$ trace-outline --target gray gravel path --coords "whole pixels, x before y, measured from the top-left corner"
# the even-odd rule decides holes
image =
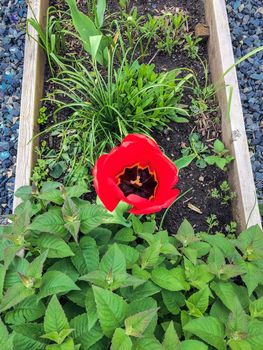
[[[247,134],[249,141],[252,165],[259,201],[263,204],[263,51],[262,51],[241,64],[237,67],[237,71],[246,126]],[[227,0],[227,7],[230,26],[235,57],[238,59],[254,49],[263,45],[263,0]]]
[[[0,215],[10,214],[12,210],[13,194],[14,190],[15,168],[17,148],[17,143],[19,123],[21,83],[23,72],[23,61],[24,45],[25,29],[27,6],[25,0],[0,0]]]

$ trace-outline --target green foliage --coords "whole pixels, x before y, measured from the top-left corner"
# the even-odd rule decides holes
[[[178,160],[180,167],[184,167],[190,164],[195,159],[196,166],[202,169],[207,167],[207,165],[215,165],[220,169],[225,171],[227,166],[234,158],[229,154],[229,150],[225,148],[224,144],[219,140],[217,139],[214,143],[212,150],[213,155],[210,156],[211,152],[207,145],[205,145],[201,139],[201,136],[197,133],[193,133],[189,135],[189,140],[190,146],[186,147],[181,150],[183,157]]]
[[[139,46],[141,56],[147,55],[150,44],[155,44],[157,51],[162,51],[170,55],[174,52],[175,48],[183,44],[185,40],[184,34],[187,29],[187,24],[188,16],[183,11],[173,14],[171,12],[167,12],[161,15],[153,16],[149,14],[147,16],[139,16],[137,7],[133,7],[129,13],[122,10],[120,23],[122,28],[127,36],[128,42],[130,48]],[[125,4],[123,4],[122,9],[125,9]],[[199,42],[197,39],[195,45]]]
[[[103,34],[100,29],[103,23],[104,19],[104,14],[106,6],[106,1],[98,0],[96,8],[93,3],[91,11],[94,17],[95,21],[93,22],[91,18],[83,13],[78,9],[76,0],[66,0],[66,1],[70,8],[71,16],[73,24],[81,39],[83,43],[84,49],[91,55],[92,59],[96,61],[101,64],[106,65],[108,60],[109,53],[108,48],[112,41],[111,38],[104,35]]]
[[[66,32],[67,32],[63,25],[66,20],[64,16],[64,12],[59,10],[54,6],[49,6],[45,18],[45,29],[43,29],[34,16],[34,11],[33,14],[33,18],[28,18],[28,25],[32,26],[36,31],[38,35],[38,41],[40,45],[46,53],[49,66],[52,76],[54,73],[54,68],[57,67],[64,68],[64,55],[66,39],[65,38]],[[45,118],[42,114],[42,118],[40,115],[40,122],[45,122]],[[42,112],[46,112],[42,110]],[[32,39],[36,40],[35,38]]]
[[[113,59],[109,60],[107,77],[103,77],[100,71],[94,65],[94,73],[89,72],[81,62],[62,72],[52,80],[56,88],[48,100],[55,105],[54,119],[57,115],[67,110],[69,114],[67,122],[55,124],[52,128],[67,138],[69,134],[65,133],[70,124],[71,133],[78,136],[78,155],[85,159],[89,159],[89,165],[92,165],[100,154],[120,141],[129,133],[147,133],[154,127],[163,127],[171,120],[178,122],[187,122],[188,112],[180,107],[180,103],[184,90],[185,83],[191,78],[191,73],[184,77],[179,77],[181,70],[175,70],[165,73],[156,73],[154,65],[141,64],[137,61],[130,64],[124,59],[119,69],[113,69]],[[62,95],[67,97],[67,102],[63,102]]]
[[[39,192],[27,186],[20,189],[16,193],[24,200],[11,218],[11,224],[1,229],[1,245],[3,252],[0,256],[2,295],[0,301],[0,343],[3,349],[35,350],[136,349],[157,349],[206,350],[214,348],[219,350],[234,349],[261,349],[263,318],[263,281],[261,272],[263,264],[263,231],[257,226],[250,227],[233,240],[220,234],[196,233],[188,221],[184,220],[175,236],[169,236],[167,231],[159,231],[154,221],[143,222],[136,217],[127,215],[119,208],[119,219],[98,205],[93,205],[77,198],[86,191],[83,187],[64,188],[59,183],[46,183]],[[74,233],[68,223],[69,217],[80,222]],[[14,255],[23,248],[24,257]]]
[[[184,51],[185,49],[189,58],[195,59],[197,58],[199,49],[198,44],[202,39],[200,38],[194,38],[190,35],[185,35],[184,38],[186,42],[184,46]]]
[[[211,197],[219,199],[222,205],[226,205],[233,200],[236,196],[235,192],[232,192],[229,185],[227,181],[223,181],[219,186],[219,188],[216,188],[212,189],[211,193]]]

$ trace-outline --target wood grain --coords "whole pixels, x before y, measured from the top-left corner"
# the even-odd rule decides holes
[[[222,133],[223,141],[230,150],[235,159],[229,173],[229,178],[232,189],[238,194],[233,204],[233,211],[234,217],[239,225],[239,230],[243,230],[247,227],[257,224],[261,225],[261,220],[258,207],[256,192],[253,176],[245,128],[237,76],[235,67],[222,79],[224,72],[235,63],[226,8],[225,0],[205,0],[206,16],[207,23],[210,28],[209,51],[209,63],[212,76],[213,82],[217,84],[217,96],[221,111],[222,118]],[[230,118],[228,118],[228,102],[232,91],[232,97],[230,113]]]
[[[24,61],[24,65],[21,102],[20,118],[18,144],[18,148],[16,169],[15,190],[22,186],[30,184],[30,179],[35,156],[34,149],[38,141],[37,139],[32,140],[34,136],[38,134],[38,128],[37,119],[41,100],[43,92],[45,57],[42,50],[34,39],[37,39],[37,33],[29,24],[28,29],[28,35],[26,35]],[[30,0],[28,8],[28,18],[32,18],[33,14],[42,26],[44,25],[46,11],[48,7],[49,0]],[[18,198],[14,197],[13,209],[20,203]]]

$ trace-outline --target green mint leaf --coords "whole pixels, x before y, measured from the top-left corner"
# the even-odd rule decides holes
[[[150,309],[154,309],[156,310],[158,309],[156,300],[150,297],[149,297],[142,299],[138,300],[134,300],[129,304],[128,308],[128,312],[127,317],[132,316],[138,313],[146,311]],[[146,329],[145,328],[144,335],[145,337],[153,334],[156,328],[157,324],[158,317],[157,312],[153,317]]]
[[[89,288],[86,293],[85,303],[85,307],[87,312],[88,320],[88,330],[90,330],[96,323],[98,319],[95,300],[94,295],[92,288]]]
[[[147,248],[142,252],[141,257],[141,267],[144,269],[148,269],[154,267],[158,262],[160,254],[161,246],[161,242],[162,241],[158,240],[157,241],[153,243]]]
[[[95,286],[92,286],[93,290],[97,309],[99,320],[104,334],[108,337],[112,337],[113,333],[114,333],[115,329],[122,325],[127,313],[127,304],[122,297],[114,293]]]
[[[174,292],[166,290],[162,290],[162,295],[163,301],[167,309],[170,313],[174,315],[178,315],[180,312],[180,308],[185,305],[185,297],[183,293],[181,292]]]
[[[197,340],[186,340],[181,343],[181,350],[208,350],[208,346],[202,342],[201,342]]]
[[[130,338],[125,332],[123,329],[119,328],[117,328],[114,333],[113,335],[111,347],[111,350],[131,350],[132,348],[132,342]]]
[[[47,250],[41,254],[33,260],[30,264],[28,268],[27,273],[28,276],[36,279],[40,279],[42,275],[43,267],[48,255],[48,250]]]
[[[93,327],[89,327],[88,317],[86,313],[79,315],[70,321],[70,327],[74,329],[73,336],[73,337],[76,342],[76,343],[80,343],[84,349],[88,349],[93,347],[93,345],[97,343],[101,338],[102,340],[103,335],[102,331],[98,323],[96,323]]]
[[[24,324],[13,326],[14,334],[14,349],[25,350],[31,349],[38,350],[44,350],[46,346],[46,341],[40,337],[43,333],[43,327],[41,324],[33,323],[26,323],[28,324]]]
[[[74,256],[70,259],[75,267],[80,274],[81,275],[83,275],[93,271],[97,270],[99,265],[99,254],[96,242],[93,238],[89,237],[82,237],[80,240],[79,244],[73,243],[70,244],[70,249],[74,252]]]
[[[44,304],[40,301],[38,303],[36,295],[31,295],[33,296],[28,297],[20,303],[16,305],[15,309],[8,311],[5,315],[5,322],[9,324],[17,325],[19,324],[28,323],[36,320],[43,316],[45,313],[45,308]]]
[[[79,215],[81,224],[80,225],[80,229],[82,233],[87,234],[94,229],[104,223],[105,220],[108,219],[109,215],[104,207],[95,205],[88,203],[80,207],[79,211]]]
[[[56,295],[53,295],[49,303],[45,314],[44,321],[44,329],[46,333],[54,332],[55,331],[59,333],[63,330],[69,328],[69,325],[65,314],[62,307],[59,302]]]
[[[255,225],[242,232],[238,237],[236,241],[236,243],[237,247],[241,250],[247,260],[252,261],[258,260],[263,258],[263,232],[259,226]]]
[[[226,344],[224,340],[225,334],[223,325],[216,319],[210,316],[202,317],[189,321],[183,328],[187,331],[200,338],[207,343],[213,346],[219,350],[226,350]]]
[[[188,246],[191,243],[199,241],[199,239],[195,236],[193,228],[191,224],[186,220],[184,220],[182,224],[180,226],[177,233],[176,238],[177,240],[181,242],[184,247]]]
[[[138,337],[142,337],[145,331],[152,320],[157,314],[158,308],[153,308],[137,313],[125,319],[125,326],[126,334],[130,336]]]
[[[249,307],[250,313],[252,318],[263,318],[263,297],[260,298],[251,302]]]
[[[64,237],[67,232],[67,231],[64,226],[65,222],[64,221],[61,213],[61,209],[60,208],[56,210],[51,210],[47,212],[36,217],[33,221],[31,225],[29,225],[29,229],[44,232],[51,233]]]
[[[59,205],[63,204],[64,200],[62,196],[62,194],[60,190],[54,189],[49,189],[51,190],[43,191],[38,195],[39,200],[40,199],[48,202],[52,202],[58,205]]]
[[[169,324],[168,328],[166,330],[164,337],[163,344],[162,342],[163,348],[165,350],[182,350],[180,342],[172,321]]]
[[[136,341],[134,346],[134,350],[144,350],[148,349],[155,350],[163,350],[163,347],[157,339],[153,336],[148,336],[150,337],[145,337]]]
[[[170,270],[169,270],[164,267],[160,267],[153,269],[151,277],[152,281],[162,288],[166,289],[167,290],[172,291],[189,290],[190,288],[189,284],[186,280],[183,269],[181,267],[177,267]]]
[[[137,237],[133,235],[133,231],[132,229],[128,227],[125,227],[123,228],[117,232],[114,238],[116,241],[130,243],[128,242],[133,242],[136,238]]]
[[[208,308],[209,302],[210,291],[208,286],[206,286],[206,287],[191,295],[186,302],[186,304],[188,308],[190,311],[190,315],[197,316],[192,313],[190,308],[190,304],[194,306],[194,308],[198,310],[200,313],[198,317],[202,316]]]
[[[240,339],[244,338],[247,335],[248,331],[248,324],[249,318],[246,314],[241,305],[238,299],[239,298],[237,298],[232,301],[233,304],[232,311],[229,316],[227,324],[226,333],[227,334],[229,338],[233,338],[240,337]]]
[[[126,272],[126,260],[124,255],[117,244],[115,243],[116,244],[112,245],[102,258],[100,264],[100,270],[106,273],[106,274],[113,273],[111,274],[118,273],[116,272],[122,273]]]
[[[59,271],[66,274],[68,276],[75,282],[78,280],[79,274],[72,263],[69,257],[64,259],[61,259],[57,261],[48,268],[47,271]]]
[[[127,245],[122,244],[118,244],[119,249],[120,249],[124,256],[126,260],[126,267],[127,269],[131,269],[135,263],[139,260],[139,256],[140,256],[138,251],[134,248]]]
[[[48,258],[62,258],[71,256],[75,256],[69,245],[61,238],[49,233],[43,233],[39,235],[38,235],[36,240],[33,241],[34,245],[36,245],[43,251],[47,250],[48,248]]]
[[[42,278],[40,290],[38,296],[39,300],[46,297],[50,295],[58,294],[60,293],[65,294],[72,290],[79,290],[79,287],[72,281],[70,277],[69,277],[63,273],[58,271],[49,271],[44,274]]]
[[[214,143],[213,148],[214,146],[214,150],[218,153],[220,153],[224,151],[225,150],[225,146],[224,145],[222,141],[221,143],[221,141],[217,139]]]
[[[34,289],[28,288],[27,288],[21,283],[16,283],[11,287],[7,290],[2,299],[0,305],[0,313],[9,309],[20,303],[22,301],[28,297],[33,295],[34,293]]]

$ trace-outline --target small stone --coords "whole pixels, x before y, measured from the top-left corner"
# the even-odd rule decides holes
[[[204,182],[204,177],[202,176],[200,176],[198,180],[201,182]]]

